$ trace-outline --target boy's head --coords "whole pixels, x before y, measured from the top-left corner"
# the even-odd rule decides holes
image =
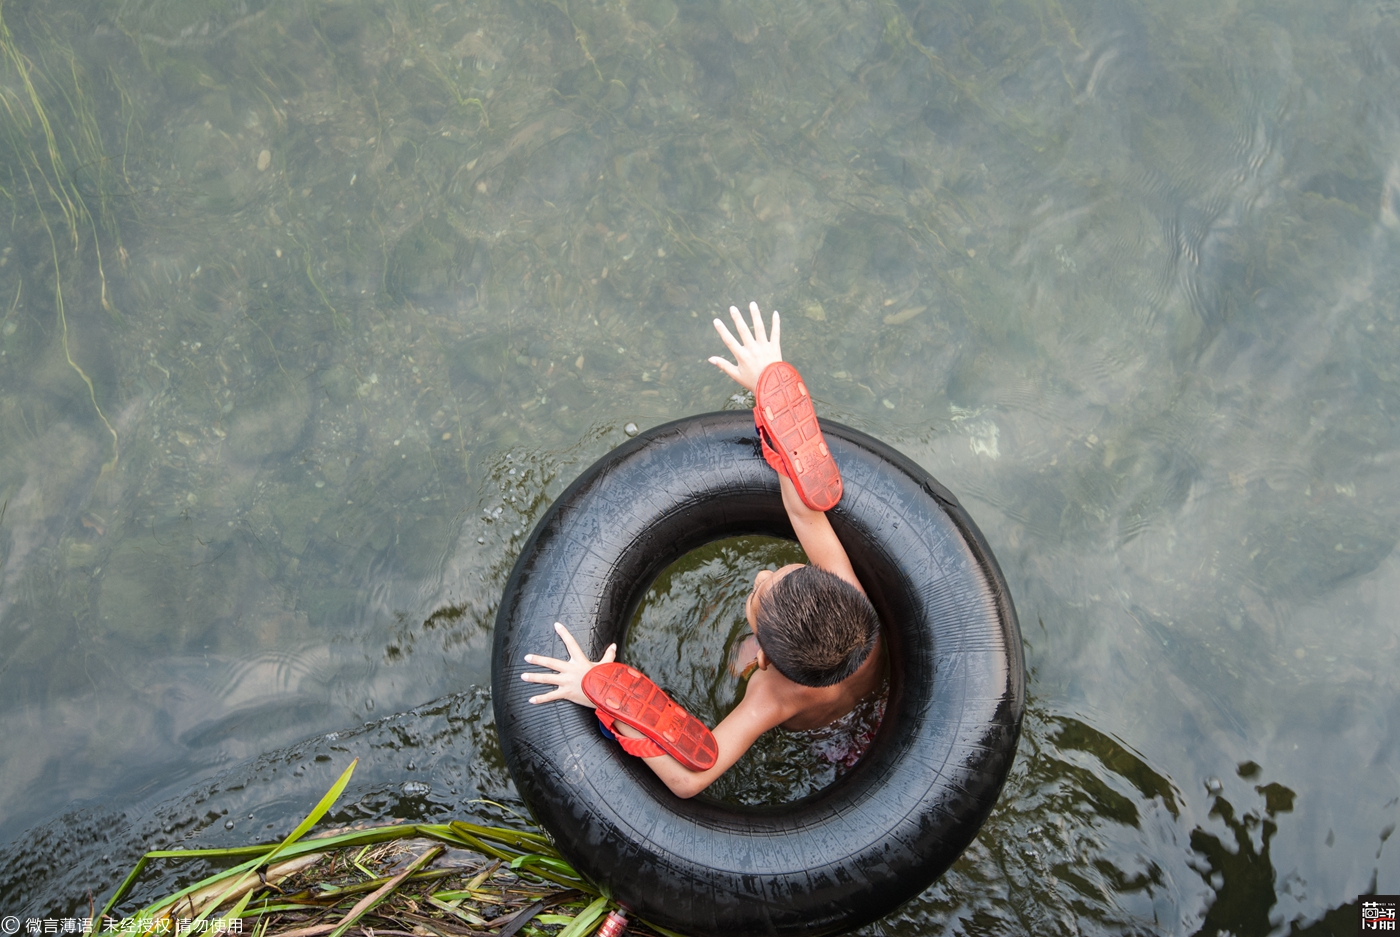
[[[787,678],[804,686],[821,687],[836,685],[856,672],[875,646],[880,628],[876,612],[866,596],[846,581],[816,566],[794,564],[767,575],[760,573],[749,601],[750,620],[764,655]]]

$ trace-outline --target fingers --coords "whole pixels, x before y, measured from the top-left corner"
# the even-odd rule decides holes
[[[555,689],[529,698],[529,702],[533,704],[539,704],[567,698],[569,687],[569,679],[567,675],[556,673],[525,673],[521,675],[524,682],[549,684],[555,686]]]
[[[757,302],[749,303],[749,315],[750,321],[746,322],[742,314],[736,306],[730,306],[729,311],[739,337],[738,340],[718,318],[713,321],[715,326],[725,344],[741,363],[743,360],[743,352],[754,352],[758,350],[756,346],[772,345],[778,346],[780,331],[778,312],[774,311],[772,316],[771,337],[765,324],[761,310]]]
[[[732,379],[736,381],[740,381],[739,371],[736,366],[724,359],[717,356],[712,356],[707,360],[711,363],[715,365],[723,372]]]
[[[588,660],[580,646],[565,626],[559,622],[555,622],[554,628],[563,641],[570,656],[570,660],[579,659]]]
[[[767,343],[767,338],[766,331],[760,308],[756,302],[751,301],[749,305],[750,314],[753,324],[753,330],[754,334],[760,343]]]
[[[748,325],[743,319],[741,314],[736,306],[731,306],[729,311],[745,347],[750,346],[754,344],[754,337]]]
[[[721,339],[726,346],[735,356],[736,360],[741,359],[743,348],[720,319],[716,318],[712,321]]]
[[[781,360],[780,340],[780,319],[778,311],[776,309],[771,316],[771,332],[770,341],[774,352],[779,355],[779,360]]]
[[[570,656],[568,662],[539,655],[529,654],[524,656],[525,662],[537,666],[547,667],[559,671],[582,664],[591,666],[592,662],[568,629],[560,622],[555,622],[554,628],[563,641]],[[597,663],[608,663],[615,659],[617,647],[615,643],[608,647]]]

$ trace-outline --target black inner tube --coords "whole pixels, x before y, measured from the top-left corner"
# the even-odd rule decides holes
[[[1024,664],[1015,612],[999,568],[979,531],[954,497],[912,461],[863,433],[823,420],[823,432],[842,472],[846,494],[829,517],[882,620],[889,649],[890,687],[885,719],[860,763],[832,784],[792,804],[750,807],[675,798],[641,761],[627,757],[598,733],[592,712],[574,704],[528,704],[537,687],[520,680],[526,652],[565,656],[552,622],[564,621],[592,657],[620,639],[655,575],[686,552],[716,539],[750,533],[792,538],[774,474],[762,459],[749,413],[723,412],[689,418],[652,429],[607,454],[563,493],[533,530],[507,584],[495,627],[492,697],[503,751],[518,791],[570,861],[643,919],[692,935],[836,934],[881,917],[929,886],[968,845],[994,804],[1014,758],[1025,703]]]

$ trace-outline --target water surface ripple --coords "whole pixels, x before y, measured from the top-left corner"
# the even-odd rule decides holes
[[[967,504],[1004,566],[1026,633],[1031,705],[1020,755],[999,808],[960,863],[920,897],[866,934],[1319,934],[1346,931],[1360,892],[1400,893],[1393,833],[1400,808],[1400,682],[1396,668],[1400,525],[1400,7],[1392,0],[1245,0],[1230,4],[993,0],[478,0],[474,3],[122,0],[71,5],[12,0],[0,8],[0,803],[0,909],[68,917],[110,891],[144,848],[240,843],[284,834],[354,755],[363,760],[336,820],[507,815],[480,797],[517,809],[486,701],[491,624],[504,580],[529,528],[578,471],[640,426],[742,403],[704,358],[717,350],[708,318],[752,297],[785,313],[784,343],[828,415],[888,441],[934,473]],[[702,665],[718,674],[733,615],[745,579],[786,548],[730,543],[667,580],[639,620],[636,659],[684,678],[677,621],[719,629]],[[827,775],[771,772],[724,796],[771,798]],[[697,699],[722,709],[734,687],[698,680]]]

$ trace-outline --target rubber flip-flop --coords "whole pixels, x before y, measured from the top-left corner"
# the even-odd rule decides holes
[[[613,662],[594,666],[583,677],[582,688],[586,696],[596,705],[599,722],[612,731],[614,720],[623,722],[643,733],[655,745],[656,751],[647,750],[644,740],[631,739],[613,731],[625,751],[643,758],[668,753],[689,770],[702,771],[714,766],[718,753],[717,741],[707,727],[670,698],[657,685],[638,670],[625,664]]]
[[[790,479],[803,503],[812,509],[825,512],[834,508],[842,496],[843,488],[839,470],[823,438],[809,394],[796,368],[786,362],[774,362],[766,367],[759,377],[755,392],[756,405],[754,414],[765,458],[775,469]]]

